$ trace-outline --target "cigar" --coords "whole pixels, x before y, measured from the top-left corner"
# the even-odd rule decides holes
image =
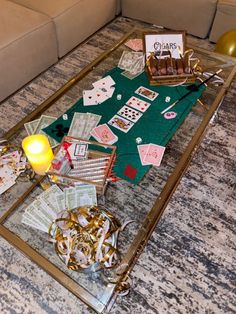
[[[184,72],[183,62],[182,59],[176,59],[176,62],[177,74],[183,74]]]
[[[156,59],[153,57],[151,57],[149,63],[150,61],[149,66],[149,68],[151,75],[156,76],[158,75],[158,72],[157,67],[158,63]]]
[[[158,63],[156,59],[152,56],[151,56],[149,60],[148,67],[150,74],[154,76],[158,75],[157,66]]]
[[[167,74],[169,75],[173,75],[174,73],[173,62],[172,57],[168,57],[164,60],[166,60],[166,64]]]
[[[162,76],[167,74],[166,61],[165,59],[159,59],[158,64],[158,73],[161,77]]]
[[[172,58],[173,72],[174,75],[177,75],[177,70],[176,59],[174,58]]]

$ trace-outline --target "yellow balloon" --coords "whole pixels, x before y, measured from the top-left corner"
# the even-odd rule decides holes
[[[229,31],[222,35],[218,40],[216,44],[215,51],[220,53],[228,55],[234,57],[236,57],[236,29]]]

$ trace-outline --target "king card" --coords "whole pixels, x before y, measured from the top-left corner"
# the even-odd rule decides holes
[[[138,111],[127,106],[123,106],[118,112],[117,114],[135,123],[136,122],[139,120],[142,115],[142,113]]]
[[[159,95],[158,93],[151,90],[145,87],[141,86],[134,92],[137,94],[152,101]]]
[[[150,105],[151,104],[138,98],[134,96],[133,96],[125,103],[129,106],[142,112],[145,112],[149,107]]]
[[[127,133],[132,127],[135,124],[130,121],[117,115],[116,115],[111,118],[111,120],[107,123],[109,124],[123,132]]]

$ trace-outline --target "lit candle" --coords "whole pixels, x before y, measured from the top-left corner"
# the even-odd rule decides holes
[[[36,135],[31,135],[23,139],[22,144],[23,149],[32,167],[35,172],[36,173],[43,176],[50,166],[51,162],[54,157],[52,150],[49,143],[48,139],[45,135],[41,134],[34,134]]]

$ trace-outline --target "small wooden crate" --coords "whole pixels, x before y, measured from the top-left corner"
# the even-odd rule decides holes
[[[164,32],[160,33],[158,32],[144,33],[143,39],[143,43],[146,60],[146,72],[151,86],[152,85],[172,85],[184,83],[192,83],[196,80],[196,76],[194,73],[192,64],[189,64],[189,73],[173,74],[168,74],[162,75],[158,73],[154,74],[153,69],[157,68],[158,60],[162,59],[165,60],[169,55],[182,63],[185,52],[185,32],[184,31],[180,32]],[[174,69],[176,65],[172,65]]]
[[[107,184],[110,180],[112,175],[112,168],[115,161],[116,146],[109,145],[96,142],[68,136],[65,136],[62,141],[61,145],[66,142],[76,142],[88,145],[88,154],[86,159],[76,161],[76,165],[71,164],[71,169],[75,171],[78,170],[79,174],[75,176],[70,175],[70,172],[66,174],[62,174],[55,170],[51,166],[47,172],[48,177],[52,182],[66,186],[74,186],[80,184],[92,184],[96,186],[97,193],[103,195],[105,191]],[[101,164],[99,180],[95,177],[96,175],[96,167],[100,162]],[[55,155],[59,151],[60,147],[56,149]],[[104,161],[102,164],[102,158]]]

